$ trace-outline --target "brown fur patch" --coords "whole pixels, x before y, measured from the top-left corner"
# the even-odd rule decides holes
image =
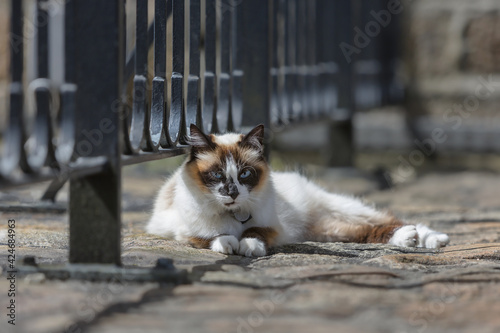
[[[264,242],[267,248],[268,247],[273,245],[275,240],[278,235],[278,233],[275,229],[268,227],[252,227],[244,231],[241,238],[255,238],[260,240]]]
[[[192,246],[196,248],[205,249],[209,249],[213,241],[217,238],[221,236],[226,236],[229,234],[220,234],[220,235],[213,237],[209,238],[197,237],[189,237],[187,241]]]
[[[252,186],[252,190],[260,190],[267,182],[270,172],[268,165],[265,162],[263,165],[257,166],[254,167],[257,172],[258,181]]]
[[[396,229],[397,229],[404,225],[401,223],[395,223],[393,224],[384,225],[368,226],[364,226],[353,239],[354,242],[363,243],[387,243],[393,235]]]
[[[215,237],[209,238],[193,237],[189,237],[188,242],[190,245],[196,248],[202,249],[206,249],[210,248],[210,246]]]
[[[404,225],[400,220],[390,215],[386,215],[376,220],[371,220],[364,224],[356,224],[329,218],[322,219],[309,225],[306,235],[306,240],[324,242],[346,242],[369,243],[387,243],[393,235],[396,229]]]
[[[186,164],[186,169],[188,173],[190,178],[194,180],[202,192],[208,193],[210,192],[208,188],[206,187],[201,175],[200,171],[195,160]]]

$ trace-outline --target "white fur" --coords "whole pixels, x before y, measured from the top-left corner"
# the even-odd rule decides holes
[[[415,225],[406,225],[396,230],[394,234],[391,238],[388,243],[393,245],[407,247],[415,247],[417,244],[417,236],[418,234]]]
[[[226,159],[226,171],[225,169],[226,176],[227,178],[231,177],[236,184],[238,181],[238,167],[236,164],[232,155],[228,155],[230,156]]]
[[[238,197],[234,201],[237,206],[242,204],[248,201],[249,197],[249,192],[247,187],[242,185],[239,181],[239,172],[238,167],[232,156],[227,158],[226,165],[226,177],[231,177],[238,189],[239,193]]]
[[[416,227],[418,233],[419,241],[419,247],[432,248],[440,248],[445,246],[449,243],[449,239],[448,235],[432,230],[426,226],[419,223]]]
[[[432,230],[426,226],[421,224],[415,225],[407,225],[400,228],[394,233],[393,237],[389,240],[389,244],[400,246],[409,247],[413,247],[436,248],[438,249],[445,246],[449,243],[449,239],[448,235]]]
[[[244,238],[240,241],[239,245],[239,249],[238,254],[243,255],[249,257],[256,257],[265,256],[266,254],[266,248],[265,244],[261,240],[254,238]]]
[[[218,252],[226,254],[234,254],[238,253],[239,247],[239,243],[238,239],[234,236],[230,235],[226,235],[224,236],[220,236],[213,240],[211,245],[210,248],[212,251]]]
[[[214,142],[219,145],[231,145],[235,144],[239,141],[241,140],[241,134],[230,133],[226,133],[228,134],[214,136]]]
[[[275,191],[272,195],[276,195],[277,218],[280,224],[284,226],[284,232],[279,234],[278,243],[283,244],[306,240],[304,232],[304,228],[312,218],[319,219],[315,217],[327,216],[337,220],[356,225],[368,224],[370,219],[378,218],[384,215],[373,208],[364,204],[358,199],[344,195],[329,193],[297,173],[291,172],[282,173],[276,172],[272,172],[271,178]]]

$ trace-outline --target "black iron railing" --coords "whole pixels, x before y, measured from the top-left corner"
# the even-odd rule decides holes
[[[190,124],[195,123],[208,132],[238,131],[243,127],[264,123],[267,128],[298,123],[313,119],[327,119],[346,150],[351,151],[351,120],[356,95],[364,107],[387,102],[388,98],[364,99],[367,89],[385,89],[393,76],[393,68],[385,69],[386,55],[372,50],[380,47],[375,40],[366,53],[353,54],[354,63],[348,62],[338,46],[343,41],[352,43],[353,28],[363,10],[360,1],[336,0],[155,0],[153,8],[148,0],[135,0],[133,13],[126,11],[125,0],[37,0],[32,34],[26,35],[28,21],[22,1],[11,0],[11,72],[9,122],[2,139],[4,148],[0,162],[0,184],[2,188],[44,180],[53,180],[44,197],[51,200],[66,181],[70,182],[69,214],[70,218],[70,261],[76,263],[103,263],[120,264],[121,166],[187,153],[185,139]],[[367,72],[353,70],[360,59],[373,65]],[[133,20],[135,25],[133,36],[126,36],[127,28]],[[126,42],[136,45],[126,55]],[[154,21],[148,20],[148,13],[154,9]],[[58,45],[64,45],[62,55],[57,56]]]

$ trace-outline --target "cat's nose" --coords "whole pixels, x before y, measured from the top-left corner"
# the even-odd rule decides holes
[[[236,184],[232,183],[228,184],[228,194],[233,200],[237,198],[239,194],[238,188],[237,188]]]

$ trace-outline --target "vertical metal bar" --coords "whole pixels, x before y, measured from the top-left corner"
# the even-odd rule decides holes
[[[400,56],[401,45],[401,41],[403,41],[401,34],[401,15],[393,15],[388,26],[382,28],[380,39],[379,57],[381,58],[383,78],[381,81],[382,87],[382,103],[389,104],[401,103],[403,101],[404,93],[404,88],[401,82],[397,78],[396,72]],[[379,8],[387,8],[388,4],[388,0],[383,0]]]
[[[286,83],[287,73],[287,13],[286,0],[279,0],[278,4],[277,23],[276,27],[278,31],[276,44],[278,45],[277,52],[278,66],[279,70],[278,77],[278,86],[279,90],[278,92],[279,118],[280,124],[284,124],[288,122],[289,106],[288,108],[289,103],[287,97]]]
[[[163,147],[168,147],[172,145],[167,134],[166,136],[167,128],[166,95],[166,46],[167,40],[166,33],[167,11],[167,0],[155,0],[154,42],[154,76],[152,84],[151,105],[151,111],[149,125],[149,129],[152,146],[148,148],[156,149],[160,144]]]
[[[202,111],[203,125],[204,132],[213,132],[212,126],[212,122],[215,118],[216,110],[216,100],[215,95],[217,82],[215,77],[216,69],[216,0],[205,0],[205,55],[204,53],[205,60],[204,87]]]
[[[381,37],[380,35],[375,39],[367,44],[359,54],[354,55],[353,70],[353,80],[352,84],[354,89],[354,106],[357,108],[365,108],[374,107],[380,105],[382,96],[380,83],[381,65],[378,55],[378,50],[380,46],[379,42]],[[360,27],[365,27],[372,17],[369,13],[372,10],[378,11],[379,0],[374,1],[368,4],[363,1],[354,0],[350,3],[353,8],[352,14],[354,25]],[[383,29],[382,33],[387,30]]]
[[[231,44],[231,103],[230,107],[231,113],[230,125],[232,125],[230,129],[231,130],[239,131],[241,126],[243,114],[242,93],[242,80],[244,74],[242,68],[242,57],[243,39],[241,38],[242,24],[242,6],[240,6],[241,2],[232,1],[235,3],[232,10]]]
[[[374,40],[376,44],[376,59],[380,66],[379,79],[378,77],[377,83],[380,88],[380,106],[389,104],[390,98],[390,94],[389,90],[391,82],[391,77],[390,73],[391,69],[391,62],[396,59],[393,58],[394,53],[392,52],[391,45],[397,43],[387,42],[391,32],[392,25],[385,27],[381,26],[380,33]],[[387,8],[387,0],[377,0],[377,8],[371,9],[377,12],[383,9]],[[368,22],[369,20],[364,21]]]
[[[49,165],[55,161],[53,143],[53,133],[51,117],[51,87],[48,68],[49,64],[48,50],[49,38],[48,31],[49,15],[47,9],[48,0],[37,0],[36,13],[36,21],[38,22],[36,39],[37,53],[36,59],[37,78],[29,84],[29,94],[33,96],[34,103],[36,111],[34,131],[30,139],[31,144],[26,147],[28,150],[28,163],[32,170],[38,170],[45,165]]]
[[[24,41],[23,20],[24,22],[23,1],[11,0],[10,7],[11,10],[10,15],[10,71],[12,82],[22,82],[23,76],[24,52]]]
[[[150,139],[145,142],[146,135],[149,137],[149,125],[150,115],[147,104],[148,92],[147,72],[148,50],[148,1],[136,1],[136,24],[135,47],[135,73],[133,81],[133,95],[132,116],[129,135],[131,148],[133,152],[137,152],[141,147],[150,150],[154,147]],[[159,101],[155,100],[156,104]],[[158,127],[161,131],[161,126]]]
[[[134,65],[135,69],[135,73],[141,75],[147,75],[148,67],[147,69],[148,53],[147,51],[148,47],[148,1],[140,1],[140,0],[136,2],[136,37],[135,47],[136,51],[135,56],[135,61]],[[159,10],[166,8],[164,6],[163,8],[159,8]],[[161,29],[157,32],[161,33]],[[167,15],[164,12],[163,15]]]
[[[65,5],[74,5],[72,13],[75,31],[75,51],[78,56],[73,66],[78,90],[76,98],[77,134],[77,152],[82,156],[102,156],[108,161],[106,170],[98,174],[70,180],[70,201],[69,205],[70,227],[70,263],[104,263],[120,265],[121,193],[121,125],[120,118],[122,85],[123,81],[125,50],[122,25],[124,18],[124,0],[73,0]]]
[[[41,198],[41,200],[49,200],[54,202],[59,191],[69,179],[69,175],[65,167],[70,161],[75,160],[79,157],[75,149],[75,128],[76,98],[77,86],[75,82],[76,75],[74,65],[76,60],[75,53],[75,47],[76,43],[75,39],[74,14],[74,5],[72,1],[65,4],[58,4],[60,10],[64,13],[63,18],[63,31],[57,32],[63,34],[64,38],[63,44],[64,74],[63,82],[59,88],[60,98],[60,118],[59,133],[55,147],[55,156],[59,164],[60,168],[58,175],[50,184]]]
[[[76,157],[75,153],[75,101],[77,89],[75,82],[75,72],[73,64],[76,60],[75,49],[75,32],[73,18],[74,7],[71,3],[67,3],[64,8],[64,72],[64,81],[60,88],[61,104],[61,116],[59,140],[55,152],[57,161],[61,164],[66,164],[72,159]],[[54,201],[56,192],[54,192]],[[65,180],[61,185],[64,185]]]
[[[307,59],[306,82],[306,95],[308,108],[311,115],[317,116],[319,107],[318,108],[319,99],[317,80],[318,74],[316,52],[316,47],[319,37],[315,34],[319,32],[316,29],[316,0],[307,1],[307,25],[306,29],[308,45],[307,46]]]
[[[190,25],[189,34],[189,73],[187,85],[187,96],[186,119],[186,125],[195,124],[201,125],[199,119],[201,119],[200,110],[200,32],[200,0],[190,0],[189,17],[189,27]]]
[[[185,58],[184,32],[185,22],[185,5],[183,0],[172,1],[173,39],[172,37],[173,63],[171,81],[171,102],[168,123],[168,130],[170,139],[172,143],[176,143],[183,133],[182,128],[184,112],[183,90],[183,86]]]
[[[365,101],[368,96],[363,94],[358,93],[360,90],[364,90],[368,83],[363,81],[358,86],[359,78],[358,70],[360,58],[370,52],[368,43],[363,49],[363,53],[353,54],[349,66],[352,71],[351,74],[350,80],[352,91],[352,101],[354,108],[358,104]],[[361,10],[362,2],[357,0],[353,0],[348,4],[344,1],[340,3],[338,10],[344,10],[349,9],[349,14],[348,19],[345,17],[339,17],[339,24],[347,25],[353,27],[358,26],[363,27],[363,25],[360,26],[361,22]],[[339,87],[339,106],[341,105],[345,107],[346,103],[346,98],[342,94],[342,89],[345,90],[345,87]],[[338,31],[339,39],[350,41],[353,39],[348,39],[350,34],[346,31]],[[339,75],[342,79],[346,76],[346,67],[342,66],[339,69]],[[338,64],[344,64],[348,61],[341,59]],[[356,97],[358,96],[362,97],[359,99]]]
[[[48,54],[48,22],[49,16],[47,10],[48,0],[37,0],[36,14],[37,28],[37,78],[48,78],[48,61],[49,63]]]
[[[278,0],[272,0],[271,3],[270,16],[271,22],[270,26],[271,32],[271,40],[270,44],[272,49],[271,66],[270,76],[271,80],[270,112],[271,120],[272,125],[279,124],[281,119],[281,112],[279,102],[280,102],[278,93],[279,89],[279,63],[278,59],[279,53],[278,35],[279,31],[278,28],[279,24],[278,13]]]
[[[2,158],[0,161],[0,174],[7,178],[19,164],[25,173],[30,171],[26,160],[25,152],[23,147],[26,139],[26,135],[24,130],[23,117],[24,100],[23,85],[24,51],[23,18],[23,2],[18,0],[11,0],[10,6],[11,10],[10,15],[10,73],[11,77],[10,90],[9,119],[9,124],[6,128],[3,145],[4,149]]]
[[[344,55],[338,51],[339,40],[343,40],[338,37],[344,34],[349,34],[350,24],[346,25],[339,23],[344,20],[343,16],[349,15],[348,8],[343,8],[349,5],[348,1],[342,0],[336,2],[324,1],[323,26],[326,38],[334,42],[324,44],[323,49],[324,72],[325,82],[324,91],[326,112],[333,118],[337,114],[346,110],[338,107],[338,99],[340,94],[339,89],[344,89],[343,93],[348,95],[341,98],[349,98],[346,96],[351,96],[351,92],[349,91],[348,82],[343,82],[338,73],[338,68],[337,64],[340,62],[347,67],[344,63],[345,59],[339,59]],[[334,19],[332,19],[329,13],[333,13]],[[343,12],[345,9],[348,12]]]
[[[315,33],[316,43],[316,65],[317,85],[318,83],[317,92],[317,100],[318,114],[322,115],[326,114],[326,106],[324,88],[325,84],[324,65],[324,45],[327,39],[323,27],[323,21],[325,8],[324,3],[327,0],[317,0],[316,5]],[[330,15],[334,15],[331,12]]]
[[[289,120],[294,121],[297,117],[298,105],[297,101],[296,90],[296,31],[297,28],[296,23],[296,0],[287,0],[287,28],[286,26],[287,33],[287,66],[286,89],[288,98],[289,112]]]
[[[338,76],[334,71],[329,70],[328,77],[336,81],[338,89],[338,105],[333,116],[334,121],[330,122],[329,133],[329,143],[325,152],[326,164],[330,166],[352,166],[354,146],[353,141],[352,113],[354,108],[353,101],[353,96],[354,92],[351,78],[352,74],[351,69],[352,65],[347,64],[343,54],[337,50],[339,43],[334,43],[333,48],[327,47],[325,51],[325,55],[329,64],[341,63]],[[351,17],[352,2],[349,0],[342,0],[337,2],[325,1],[325,5],[328,4],[329,10],[334,11],[336,19],[331,25],[331,19],[325,17],[326,24],[330,33],[333,34],[338,33],[340,41],[351,41],[351,32],[353,28]],[[328,89],[330,93],[334,92],[337,88],[333,85],[329,85]],[[334,101],[329,99],[329,107],[334,107]]]
[[[264,0],[242,1],[242,37],[245,42],[243,50],[243,70],[245,74],[243,78],[243,105],[245,105],[245,111],[243,115],[243,126],[254,126],[262,122],[266,128],[270,128],[270,35],[270,30],[268,1]]]
[[[296,2],[296,76],[297,83],[296,90],[296,107],[296,111],[295,112],[300,119],[307,119],[308,113],[306,102],[306,96],[305,91],[306,89],[305,80],[307,72],[306,65],[307,37],[306,33],[307,29],[306,22],[306,2],[301,0]]]
[[[352,83],[352,70],[354,62],[348,64],[342,52],[338,52],[338,43],[330,49],[327,49],[327,55],[329,63],[337,63],[343,65],[339,65],[339,72],[338,76],[334,74],[331,75],[334,81],[336,78],[338,81],[337,87],[331,87],[331,90],[338,89],[338,115],[334,116],[335,118],[342,119],[349,119],[353,111],[354,105],[353,97],[355,93],[355,89]],[[337,40],[350,42],[352,39],[353,23],[351,18],[352,14],[352,7],[356,1],[345,0],[334,3],[334,9],[336,13],[337,20],[334,21],[333,24],[329,24],[328,28],[331,34],[337,34]],[[335,105],[331,105],[331,107],[335,107]]]
[[[231,7],[227,5],[222,5],[221,0],[218,0],[218,20],[220,24],[219,35],[218,33],[220,44],[219,50],[220,72],[218,79],[217,108],[216,119],[217,117],[217,129],[219,132],[223,132],[227,130],[229,122],[230,102],[231,95],[230,94],[230,54],[231,40],[230,36],[231,28]]]

